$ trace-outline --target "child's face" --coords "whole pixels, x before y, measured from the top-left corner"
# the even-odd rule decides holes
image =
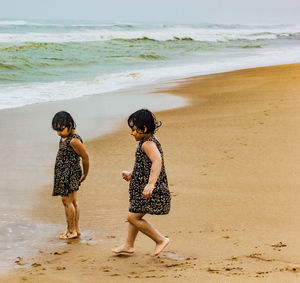
[[[58,135],[62,137],[63,138],[65,138],[69,136],[72,129],[70,127],[70,129],[66,127],[62,126],[64,127],[58,127],[57,131],[56,129]]]
[[[142,130],[138,129],[135,125],[132,124],[134,123],[130,122],[131,130],[131,135],[136,139],[134,140],[139,141],[143,139],[147,136],[149,135],[144,133],[143,134]]]

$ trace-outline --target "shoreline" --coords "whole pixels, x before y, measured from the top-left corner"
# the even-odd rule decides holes
[[[43,102],[37,102],[5,108],[0,108],[0,112],[3,111],[7,111],[19,109],[33,106],[44,105],[55,103],[60,104],[66,104],[73,101],[89,99],[101,95],[105,96],[112,93],[116,94],[121,93],[128,93],[132,90],[134,91],[137,89],[148,89],[147,93],[151,93],[149,89],[153,91],[153,89],[157,88],[156,85],[161,86],[165,84],[171,84],[179,80],[183,80],[195,77],[205,76],[225,73],[257,68],[272,67],[282,65],[299,64],[300,62],[297,62],[295,58],[287,58],[284,60],[278,60],[274,65],[274,60],[268,60],[262,63],[259,61],[255,61],[255,63],[249,64],[248,60],[243,63],[237,63],[227,68],[228,62],[222,62],[222,65],[212,68],[208,70],[204,69],[199,70],[200,65],[192,67],[193,71],[189,71],[184,73],[184,75],[181,74],[165,76],[144,82],[139,82],[135,84],[130,84],[121,88],[117,89],[108,90],[104,92],[91,94],[86,94],[81,96],[77,96],[70,98],[55,100],[51,100]],[[126,75],[134,77],[139,75],[140,70],[133,70]],[[168,73],[173,67],[168,66],[163,70],[159,70]],[[175,66],[176,68],[180,68],[180,66]]]
[[[297,198],[282,191],[285,187],[292,193],[296,192],[292,182],[298,182],[295,165],[295,158],[282,152],[287,144],[294,155],[299,152],[291,140],[297,140],[297,135],[293,128],[298,120],[296,91],[300,90],[299,82],[300,63],[234,71],[179,80],[180,84],[170,89],[170,93],[192,99],[192,104],[186,107],[159,112],[156,117],[164,123],[158,134],[167,157],[166,166],[173,198],[171,215],[157,219],[149,217],[161,232],[168,233],[173,242],[162,256],[151,261],[156,270],[152,278],[163,278],[164,282],[172,282],[174,271],[178,278],[192,281],[200,278],[206,282],[213,280],[225,280],[249,282],[255,279],[278,281],[287,278],[294,281],[298,276],[299,265],[296,260],[297,231],[292,224],[298,222],[289,218],[297,215]],[[122,241],[126,233],[126,224],[122,225],[127,209],[127,185],[117,178],[121,170],[133,165],[135,144],[129,136],[124,122],[121,130],[87,142],[88,151],[94,152],[92,163],[95,171],[81,190],[89,189],[79,197],[82,208],[81,225],[95,229],[101,224],[100,233],[105,241],[101,243],[77,242],[59,249],[60,256],[55,256],[51,253],[35,257],[41,265],[18,271],[11,275],[16,281],[25,276],[29,280],[64,280],[68,278],[77,279],[71,274],[79,269],[87,268],[85,262],[89,262],[91,267],[82,278],[94,283],[97,276],[107,281],[123,282],[137,276],[144,282],[150,281],[151,272],[146,268],[149,259],[142,251],[151,252],[151,241],[140,235],[136,247],[141,251],[135,257],[126,259],[112,256],[108,247]],[[62,220],[62,211],[57,199],[41,212],[36,206],[32,212],[34,220],[45,217]],[[275,202],[279,207],[289,208],[294,214],[287,211],[277,216]],[[71,260],[73,266],[57,269],[66,260]],[[185,207],[194,208],[197,213],[195,217]],[[279,230],[273,225],[278,222],[285,227]],[[267,214],[267,219],[260,217],[260,211]],[[80,261],[76,254],[81,254],[85,261]],[[207,244],[199,248],[198,240]],[[287,175],[291,178],[286,182],[282,177]],[[40,199],[46,193],[40,191]],[[114,216],[108,220],[104,215]],[[123,150],[115,152],[121,145]],[[288,92],[280,95],[279,90]],[[182,171],[187,175],[179,176]],[[189,245],[183,243],[188,239]],[[271,161],[265,160],[267,156]]]

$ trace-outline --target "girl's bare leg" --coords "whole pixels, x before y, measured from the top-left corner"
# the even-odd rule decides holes
[[[128,221],[140,231],[149,237],[154,241],[155,241],[156,245],[155,249],[151,256],[155,256],[159,255],[168,244],[169,243],[169,239],[160,234],[159,231],[154,228],[149,222],[141,218],[146,214],[138,213],[129,213],[128,216]]]
[[[77,236],[80,236],[81,234],[81,232],[79,226],[79,222],[80,210],[79,205],[77,199],[77,191],[76,191],[72,193],[73,195],[73,203],[72,201],[75,211],[75,229],[77,233]]]
[[[132,225],[129,221],[127,238],[124,244],[116,248],[112,249],[113,252],[117,254],[122,253],[132,254],[135,252],[134,245],[135,240],[139,230],[133,225]]]
[[[67,222],[67,233],[61,234],[60,237],[62,239],[68,239],[77,237],[77,233],[75,227],[75,208],[73,204],[73,194],[75,193],[72,193],[65,197],[62,197],[62,201],[65,209],[65,213]]]

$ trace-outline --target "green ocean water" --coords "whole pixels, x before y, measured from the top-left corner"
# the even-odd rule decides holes
[[[111,91],[137,85],[151,83],[162,80],[200,74],[204,74],[241,68],[293,62],[298,60],[300,53],[299,48],[300,26],[221,25],[209,24],[188,25],[178,24],[105,23],[48,22],[36,21],[29,22],[20,20],[12,21],[0,20],[0,109],[23,106],[28,104],[67,99]]]

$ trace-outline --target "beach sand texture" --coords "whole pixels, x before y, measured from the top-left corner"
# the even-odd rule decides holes
[[[93,140],[86,144],[91,160],[90,175],[80,189],[81,221],[83,230],[95,231],[92,236],[87,236],[82,240],[71,240],[55,250],[41,250],[39,255],[17,260],[16,266],[21,267],[1,278],[2,282],[154,282],[194,282],[300,282],[300,205],[299,144],[300,104],[300,63],[235,71],[180,80],[178,85],[167,92],[190,99],[190,106],[156,113],[163,124],[157,135],[164,149],[165,163],[172,195],[172,205],[170,214],[166,216],[146,216],[163,234],[171,239],[169,246],[159,257],[149,258],[155,245],[145,236],[139,233],[136,243],[136,254],[132,256],[116,256],[111,253],[111,248],[123,242],[127,232],[126,216],[128,207],[128,184],[121,179],[121,170],[129,170],[133,167],[135,151],[137,144],[131,136],[125,120],[119,131]],[[37,205],[32,208],[32,220],[64,224],[63,208],[58,198],[51,198],[51,185],[39,190]]]

